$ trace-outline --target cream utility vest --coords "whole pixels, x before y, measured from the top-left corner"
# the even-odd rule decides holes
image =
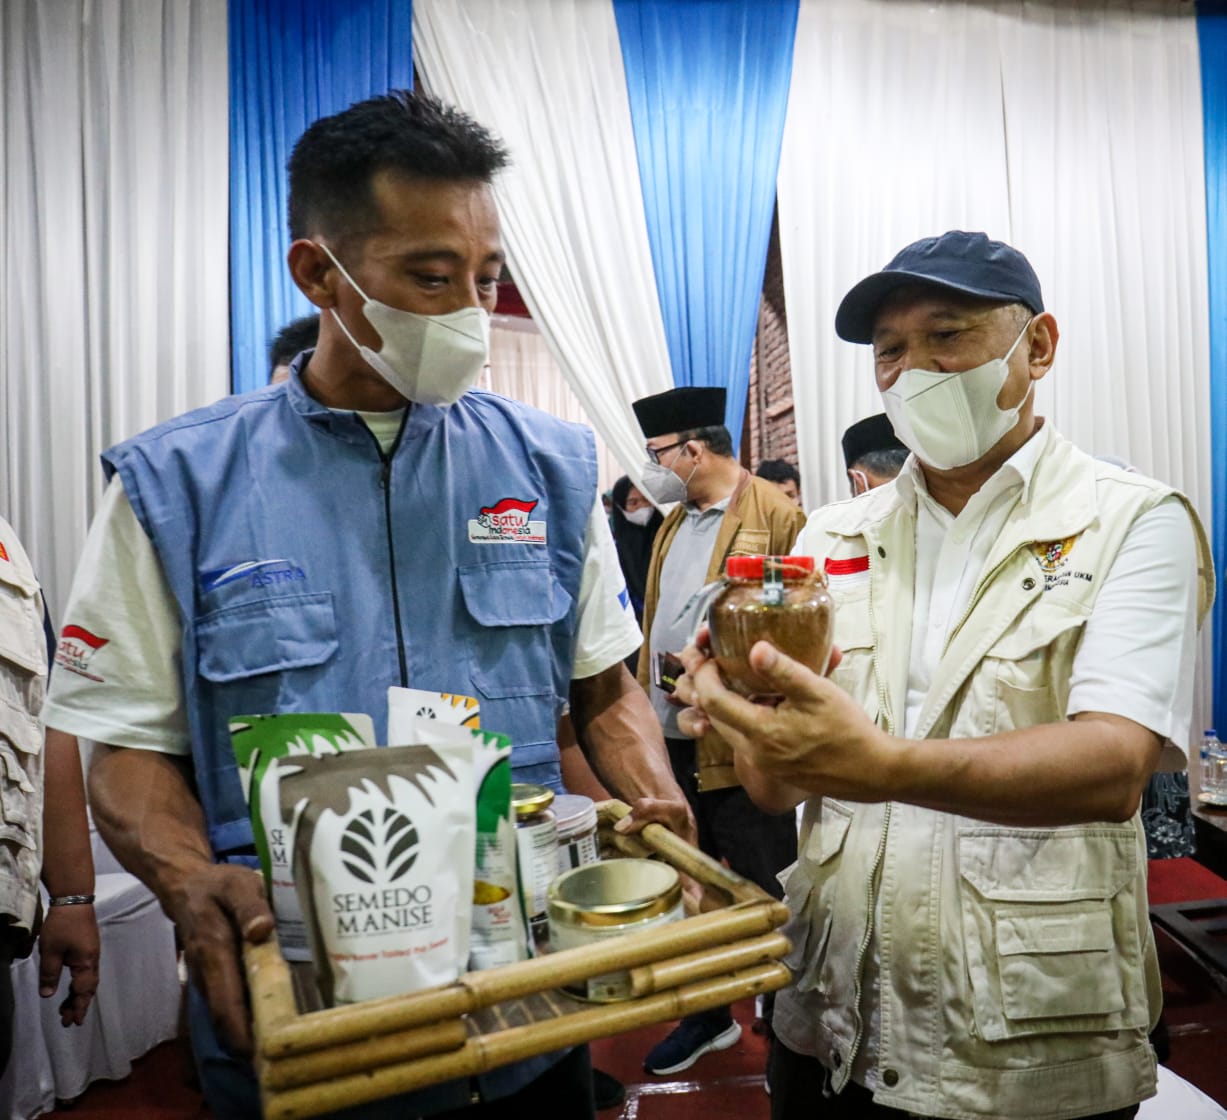
[[[0,915],[10,916],[19,928],[32,930],[36,908],[42,849],[43,773],[43,729],[39,717],[45,692],[47,672],[47,648],[43,625],[43,600],[30,563],[12,527],[0,517],[0,842]]]
[[[1155,1093],[1154,1056],[1145,1038],[1162,1000],[1145,894],[1146,847],[1139,820],[1047,828],[1006,827],[899,803],[861,805],[817,797],[806,804],[797,863],[786,882],[795,985],[777,998],[775,1028],[787,1046],[822,1060],[837,1091],[845,1085],[863,1038],[862,977],[872,935],[880,954],[881,1018],[876,1103],[925,1116],[1041,1120],[1080,1117],[1133,1104]],[[1130,525],[1173,491],[1145,478],[1098,463],[1055,433],[1036,466],[1029,497],[1014,509],[935,671],[916,734],[923,738],[969,738],[1065,720],[1071,673],[1082,630]],[[906,701],[914,572],[915,518],[891,485],[814,514],[804,534],[804,546],[832,575],[837,640],[844,658],[833,676],[887,732],[901,734]],[[1200,618],[1213,598],[1212,562],[1204,531],[1190,508],[1199,548]]]

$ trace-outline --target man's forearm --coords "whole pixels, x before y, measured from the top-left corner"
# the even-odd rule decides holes
[[[94,868],[90,844],[85,792],[76,737],[48,727],[45,736],[43,855],[43,880],[51,896],[86,895],[94,892]]]
[[[1126,718],[1088,713],[1064,724],[1046,724],[978,739],[935,741],[896,740],[902,749],[895,775],[893,799],[1002,824],[1032,826],[1126,820],[1136,811],[1147,779],[1156,766],[1162,745],[1159,737]]]
[[[98,831],[121,864],[146,884],[173,918],[183,880],[202,867],[214,864],[202,811],[177,759],[155,751],[99,746],[92,761],[89,776],[90,798]]]
[[[591,761],[601,779],[622,799],[629,801],[642,797],[683,798],[670,766],[659,723],[644,692],[620,663],[610,670],[571,684],[572,717],[579,740],[589,753]]]

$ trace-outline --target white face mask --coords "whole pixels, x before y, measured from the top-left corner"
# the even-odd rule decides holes
[[[632,511],[622,509],[621,512],[624,518],[631,524],[641,527],[646,527],[655,511],[651,506],[646,506]]]
[[[964,372],[944,373],[911,368],[902,372],[892,386],[882,392],[885,410],[899,439],[925,464],[940,470],[949,470],[980,460],[1017,422],[1019,411],[1031,393],[1032,381],[1023,399],[1011,409],[1000,409],[996,399],[1008,376],[1008,361],[1027,331],[1025,326],[1005,356]]]
[[[490,316],[483,307],[469,307],[444,315],[423,315],[397,308],[369,298],[349,275],[327,246],[317,242],[351,286],[364,300],[363,313],[382,341],[378,352],[358,343],[335,310],[331,309],[336,322],[367,363],[404,397],[417,403],[444,406],[454,403],[478,381],[489,356]]]
[[[649,460],[642,469],[642,490],[658,505],[669,505],[686,500],[688,484],[697,469],[697,462],[684,482],[671,468]]]

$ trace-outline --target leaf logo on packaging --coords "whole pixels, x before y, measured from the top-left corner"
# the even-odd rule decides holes
[[[390,807],[379,811],[369,808],[353,816],[342,835],[340,846],[342,863],[354,877],[367,884],[396,882],[407,874],[415,863],[418,853],[418,832],[411,820],[396,809]]]

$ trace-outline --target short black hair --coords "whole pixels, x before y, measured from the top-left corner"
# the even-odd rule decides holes
[[[270,377],[279,365],[288,365],[301,351],[314,348],[317,344],[320,318],[317,312],[292,321],[281,328],[269,344],[269,367]]]
[[[712,453],[724,457],[732,457],[734,452],[731,434],[725,425],[714,425],[678,432],[679,442],[697,441],[705,443]]]
[[[800,488],[801,479],[797,467],[783,459],[771,459],[762,461],[755,472],[757,477],[778,484],[791,480]]]
[[[891,479],[899,474],[909,454],[906,448],[889,448],[869,451],[860,456],[849,468],[868,472],[882,478]]]
[[[296,240],[320,232],[336,240],[373,227],[377,221],[371,182],[378,173],[391,170],[412,177],[444,182],[469,181],[488,183],[508,162],[508,152],[499,139],[465,113],[421,92],[397,90],[368,99],[310,125],[297,141],[288,162],[289,180],[288,222],[291,239]]]

